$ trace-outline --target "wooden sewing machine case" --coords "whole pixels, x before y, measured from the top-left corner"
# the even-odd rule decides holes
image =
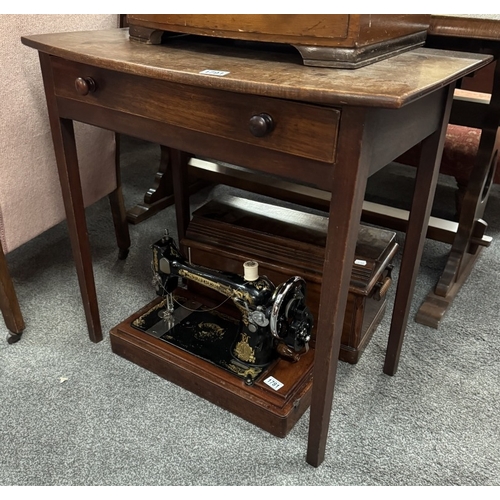
[[[423,45],[430,22],[430,14],[237,14],[218,14],[214,15],[198,14],[189,15],[181,14],[127,14],[126,20],[132,40],[155,44],[165,43],[169,36],[181,34],[198,35],[243,41],[289,44],[297,49],[301,56],[305,65],[338,68],[357,68]]]
[[[243,274],[243,262],[247,260],[259,261],[259,272],[266,275],[277,285],[298,274],[307,281],[306,298],[313,315],[317,316],[326,233],[327,217],[232,196],[226,196],[209,202],[194,212],[181,246],[194,264]],[[285,437],[310,405],[314,357],[314,338],[309,350],[296,362],[281,358],[272,363],[252,385],[248,385],[239,377],[202,358],[148,333],[135,325],[143,318],[152,316],[165,299],[157,298],[110,330],[111,347],[114,353],[210,401],[278,437]],[[356,363],[383,315],[386,303],[385,294],[391,281],[389,276],[390,262],[398,247],[394,240],[395,233],[362,225],[359,235],[343,331],[340,358],[351,363]],[[175,293],[203,303],[207,306],[237,319],[242,316],[232,303],[215,291],[189,280]]]
[[[259,262],[259,274],[265,275],[277,285],[298,274],[307,281],[306,301],[317,322],[327,227],[327,217],[232,196],[227,196],[209,202],[194,212],[182,244],[192,263],[212,268],[243,274],[243,261],[252,260]],[[355,255],[341,341],[341,349],[339,359],[353,364],[357,362],[383,316],[386,306],[386,293],[392,281],[390,275],[391,261],[398,249],[394,232],[361,224]],[[216,294],[205,288],[201,289],[195,284],[187,284],[198,293]]]

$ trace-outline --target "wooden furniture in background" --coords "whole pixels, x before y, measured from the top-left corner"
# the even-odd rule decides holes
[[[127,14],[127,22],[130,28],[130,36],[136,40],[156,44],[168,41],[168,36],[180,33],[247,41],[266,42],[291,45],[299,51],[305,65],[341,68],[357,68],[423,45],[430,20],[430,14],[235,14],[220,14],[216,15],[196,14]]]
[[[495,58],[489,68],[491,76],[490,96],[486,95],[481,99],[457,93],[450,120],[454,124],[481,129],[481,137],[461,206],[458,229],[452,245],[448,259],[442,274],[435,287],[427,296],[416,315],[417,322],[436,328],[448,310],[470,273],[484,245],[477,244],[477,239],[483,239],[487,226],[486,222],[482,220],[495,175],[498,158],[498,131],[500,124],[500,15],[432,15],[427,44],[433,47],[468,52],[490,54]]]
[[[300,275],[307,283],[306,302],[314,317],[318,317],[323,265],[328,223],[327,217],[273,204],[254,201],[241,197],[226,196],[208,202],[193,213],[182,244],[187,250],[191,263],[225,271],[240,273],[245,260],[256,260],[259,264],[259,273],[268,277],[275,284],[283,283],[291,276]],[[392,282],[390,274],[392,267],[391,262],[398,249],[394,232],[361,224],[358,235],[341,340],[339,359],[354,364],[358,362],[383,316],[386,308],[386,295]],[[311,345],[314,346],[315,328]]]
[[[442,147],[456,80],[490,62],[491,56],[459,56],[429,49],[417,49],[353,71],[310,67],[299,64],[295,55],[222,46],[216,52],[204,42],[179,40],[162,47],[130,42],[127,29],[104,31],[26,36],[21,41],[39,52],[62,188],[66,199],[71,241],[82,293],[89,332],[94,338],[101,330],[91,258],[74,145],[73,120],[81,121],[170,147],[178,238],[183,240],[189,220],[188,165],[190,154],[205,156],[290,179],[294,182],[330,190],[331,198],[322,280],[330,285],[321,289],[314,364],[307,461],[317,467],[324,460],[344,317],[367,177],[422,140],[422,156],[417,172],[414,194],[396,293],[385,370],[394,373],[397,367],[437,179]],[[154,348],[143,347],[142,356],[154,357]]]
[[[170,153],[168,148],[162,146],[158,146],[160,150],[160,159],[158,168],[152,185],[145,194],[143,200],[127,210],[127,221],[132,224],[137,224],[146,220],[168,207],[174,204],[171,163]],[[196,176],[194,172],[191,172],[189,177],[190,193],[192,194],[207,186],[207,182]]]

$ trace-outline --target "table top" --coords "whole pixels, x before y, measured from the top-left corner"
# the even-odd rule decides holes
[[[429,30],[429,34],[442,36],[466,38],[490,40],[500,40],[500,14],[432,14]]]
[[[263,50],[245,43],[219,43],[212,39],[179,37],[162,45],[151,45],[129,40],[127,28],[110,30],[45,34],[22,37],[22,43],[43,52],[69,60],[112,70],[201,87],[330,105],[372,106],[386,108],[399,108],[452,82],[490,62],[491,56],[423,48],[415,49],[358,69],[335,69],[304,66],[298,52],[273,45]],[[221,76],[201,72],[207,70],[222,72]]]

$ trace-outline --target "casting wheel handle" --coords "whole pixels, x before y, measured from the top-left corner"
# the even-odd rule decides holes
[[[378,283],[379,288],[378,289],[375,293],[374,295],[374,299],[378,301],[385,297],[386,294],[392,283],[392,277],[388,276],[380,283]]]

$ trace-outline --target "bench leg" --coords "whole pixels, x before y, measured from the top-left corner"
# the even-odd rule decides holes
[[[472,270],[481,250],[475,242],[481,239],[487,226],[482,219],[497,166],[498,152],[496,148],[498,129],[500,125],[500,64],[497,59],[495,68],[493,90],[489,106],[483,124],[479,146],[474,165],[461,205],[458,230],[456,235],[444,270],[433,291],[429,293],[419,309],[415,318],[417,322],[437,329],[441,321]]]
[[[115,232],[117,243],[119,250],[119,259],[123,260],[127,257],[131,243],[129,229],[123,195],[122,188],[120,166],[120,149],[119,134],[115,134],[116,144],[116,154],[115,158],[116,174],[116,179],[117,185],[116,189],[109,194],[108,197],[110,204]]]

